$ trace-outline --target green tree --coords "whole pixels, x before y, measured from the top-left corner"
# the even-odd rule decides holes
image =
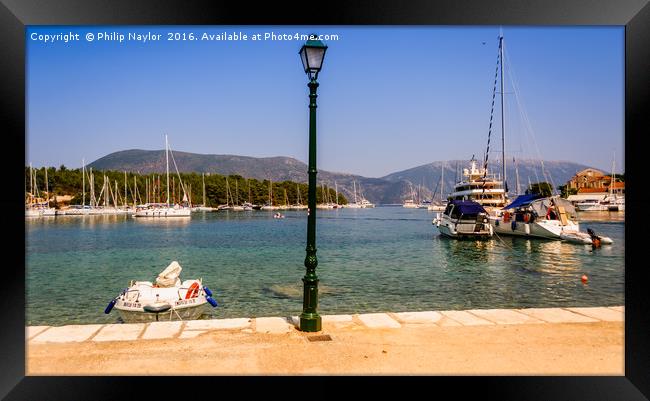
[[[547,196],[551,196],[552,194],[552,187],[549,183],[545,182],[540,182],[538,183],[534,183],[530,185],[529,189],[527,189],[526,193],[529,194],[538,194],[546,197]]]

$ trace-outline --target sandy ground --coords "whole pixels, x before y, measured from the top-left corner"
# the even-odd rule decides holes
[[[231,330],[210,331],[191,339],[146,340],[111,342],[93,342],[53,344],[27,344],[26,375],[268,375],[600,375],[624,375],[624,326],[622,322],[599,322],[592,323],[532,324],[448,327],[420,324],[406,325],[399,329],[377,329],[329,326],[319,333],[306,333],[295,330],[285,334],[269,334]],[[308,337],[330,335],[331,341],[310,341]]]

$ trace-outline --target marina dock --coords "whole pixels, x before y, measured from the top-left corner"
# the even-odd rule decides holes
[[[31,326],[26,328],[26,375],[344,375],[351,374],[410,375],[537,375],[624,375],[624,306],[600,307],[500,309],[476,309],[460,311],[429,311],[322,316],[323,330],[315,333],[298,331],[299,316],[220,319],[158,322],[133,324],[100,324],[57,326]]]

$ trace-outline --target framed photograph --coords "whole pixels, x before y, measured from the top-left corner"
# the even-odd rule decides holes
[[[204,3],[4,2],[0,8],[6,143],[23,151],[22,174],[10,174],[11,194],[24,187],[24,240],[8,248],[16,260],[2,284],[9,301],[2,359],[5,370],[1,394],[9,399],[117,399],[154,377],[161,390],[171,382],[224,385],[232,375],[243,381],[274,375],[294,378],[350,376],[421,376],[423,389],[433,383],[461,393],[480,387],[496,399],[646,399],[650,395],[643,262],[637,246],[644,194],[639,176],[648,87],[648,2],[593,2],[529,2],[513,7],[507,2],[375,3],[372,9],[332,3],[299,11],[275,4],[256,8]],[[18,202],[3,202],[18,226]]]

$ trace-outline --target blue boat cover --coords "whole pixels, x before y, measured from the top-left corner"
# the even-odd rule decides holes
[[[459,212],[465,215],[475,215],[479,213],[487,213],[483,207],[478,203],[473,201],[465,200],[451,200],[448,204],[453,204]]]
[[[539,194],[523,194],[525,195],[520,195],[510,204],[502,208],[502,210],[504,210],[524,206],[529,204],[533,201],[544,197]]]

